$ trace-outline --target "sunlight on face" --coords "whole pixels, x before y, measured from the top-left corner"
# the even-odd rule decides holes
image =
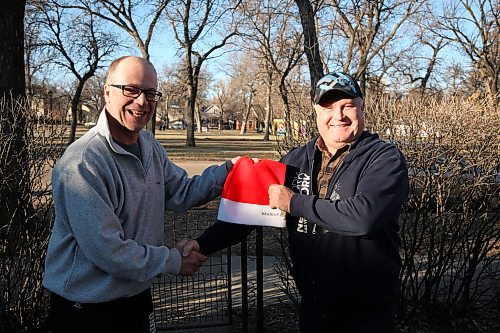
[[[156,89],[157,83],[157,77],[154,68],[148,63],[141,58],[131,57],[121,61],[109,78],[105,88],[106,108],[109,113],[123,128],[114,128],[115,132],[121,130],[122,135],[128,131],[135,132],[142,130],[151,119],[155,110],[157,102],[152,101],[148,101],[143,93],[135,98],[124,96],[120,88],[110,86],[110,84],[126,85],[130,85],[144,89]]]
[[[365,124],[364,113],[364,103],[361,97],[353,98],[344,93],[332,91],[332,92],[324,95],[321,99],[319,103],[314,105],[317,116],[317,124],[318,130],[330,152],[335,151],[348,143],[355,141],[361,134],[364,129]]]

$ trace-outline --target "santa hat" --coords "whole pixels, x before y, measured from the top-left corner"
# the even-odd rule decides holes
[[[248,157],[242,157],[238,161],[232,168],[228,176],[224,185],[218,212],[218,220],[240,224],[281,227],[285,227],[285,213],[277,209],[270,208],[269,203],[268,187],[272,184],[285,184],[286,172],[287,167],[285,164],[275,161],[263,159],[256,163]]]

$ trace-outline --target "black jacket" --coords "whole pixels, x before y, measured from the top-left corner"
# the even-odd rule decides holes
[[[398,216],[408,193],[408,178],[405,160],[396,146],[380,140],[377,135],[364,132],[336,170],[327,193],[327,199],[320,199],[312,190],[312,174],[316,139],[290,152],[281,161],[297,169],[289,186],[295,193],[290,203],[291,212],[287,216],[287,227],[289,234],[289,250],[293,265],[292,273],[304,304],[327,309],[347,311],[366,309],[396,301],[399,290],[399,274],[401,263],[399,253]],[[236,243],[251,231],[253,227],[219,222],[212,226],[198,239],[202,252],[209,253]]]

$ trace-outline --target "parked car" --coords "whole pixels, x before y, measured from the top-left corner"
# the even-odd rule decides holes
[[[170,128],[173,129],[184,129],[184,125],[182,123],[178,122],[176,123],[174,123],[170,124]]]

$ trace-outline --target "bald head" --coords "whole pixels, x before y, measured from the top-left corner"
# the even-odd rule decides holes
[[[156,91],[157,87],[157,73],[152,64],[147,60],[139,57],[131,56],[126,56],[113,61],[110,66],[106,78],[106,83],[104,89],[106,105],[111,133],[114,139],[122,143],[129,144],[137,142],[138,134],[152,118],[157,105],[158,100],[154,98],[147,98],[153,94],[160,94]]]
[[[113,77],[119,67],[124,64],[129,64],[131,63],[136,65],[140,65],[144,67],[149,67],[149,70],[153,71],[155,76],[157,76],[156,71],[152,63],[148,60],[140,57],[134,56],[123,56],[113,61],[110,65],[107,72],[106,77],[106,84],[111,84],[116,82],[113,82]]]

